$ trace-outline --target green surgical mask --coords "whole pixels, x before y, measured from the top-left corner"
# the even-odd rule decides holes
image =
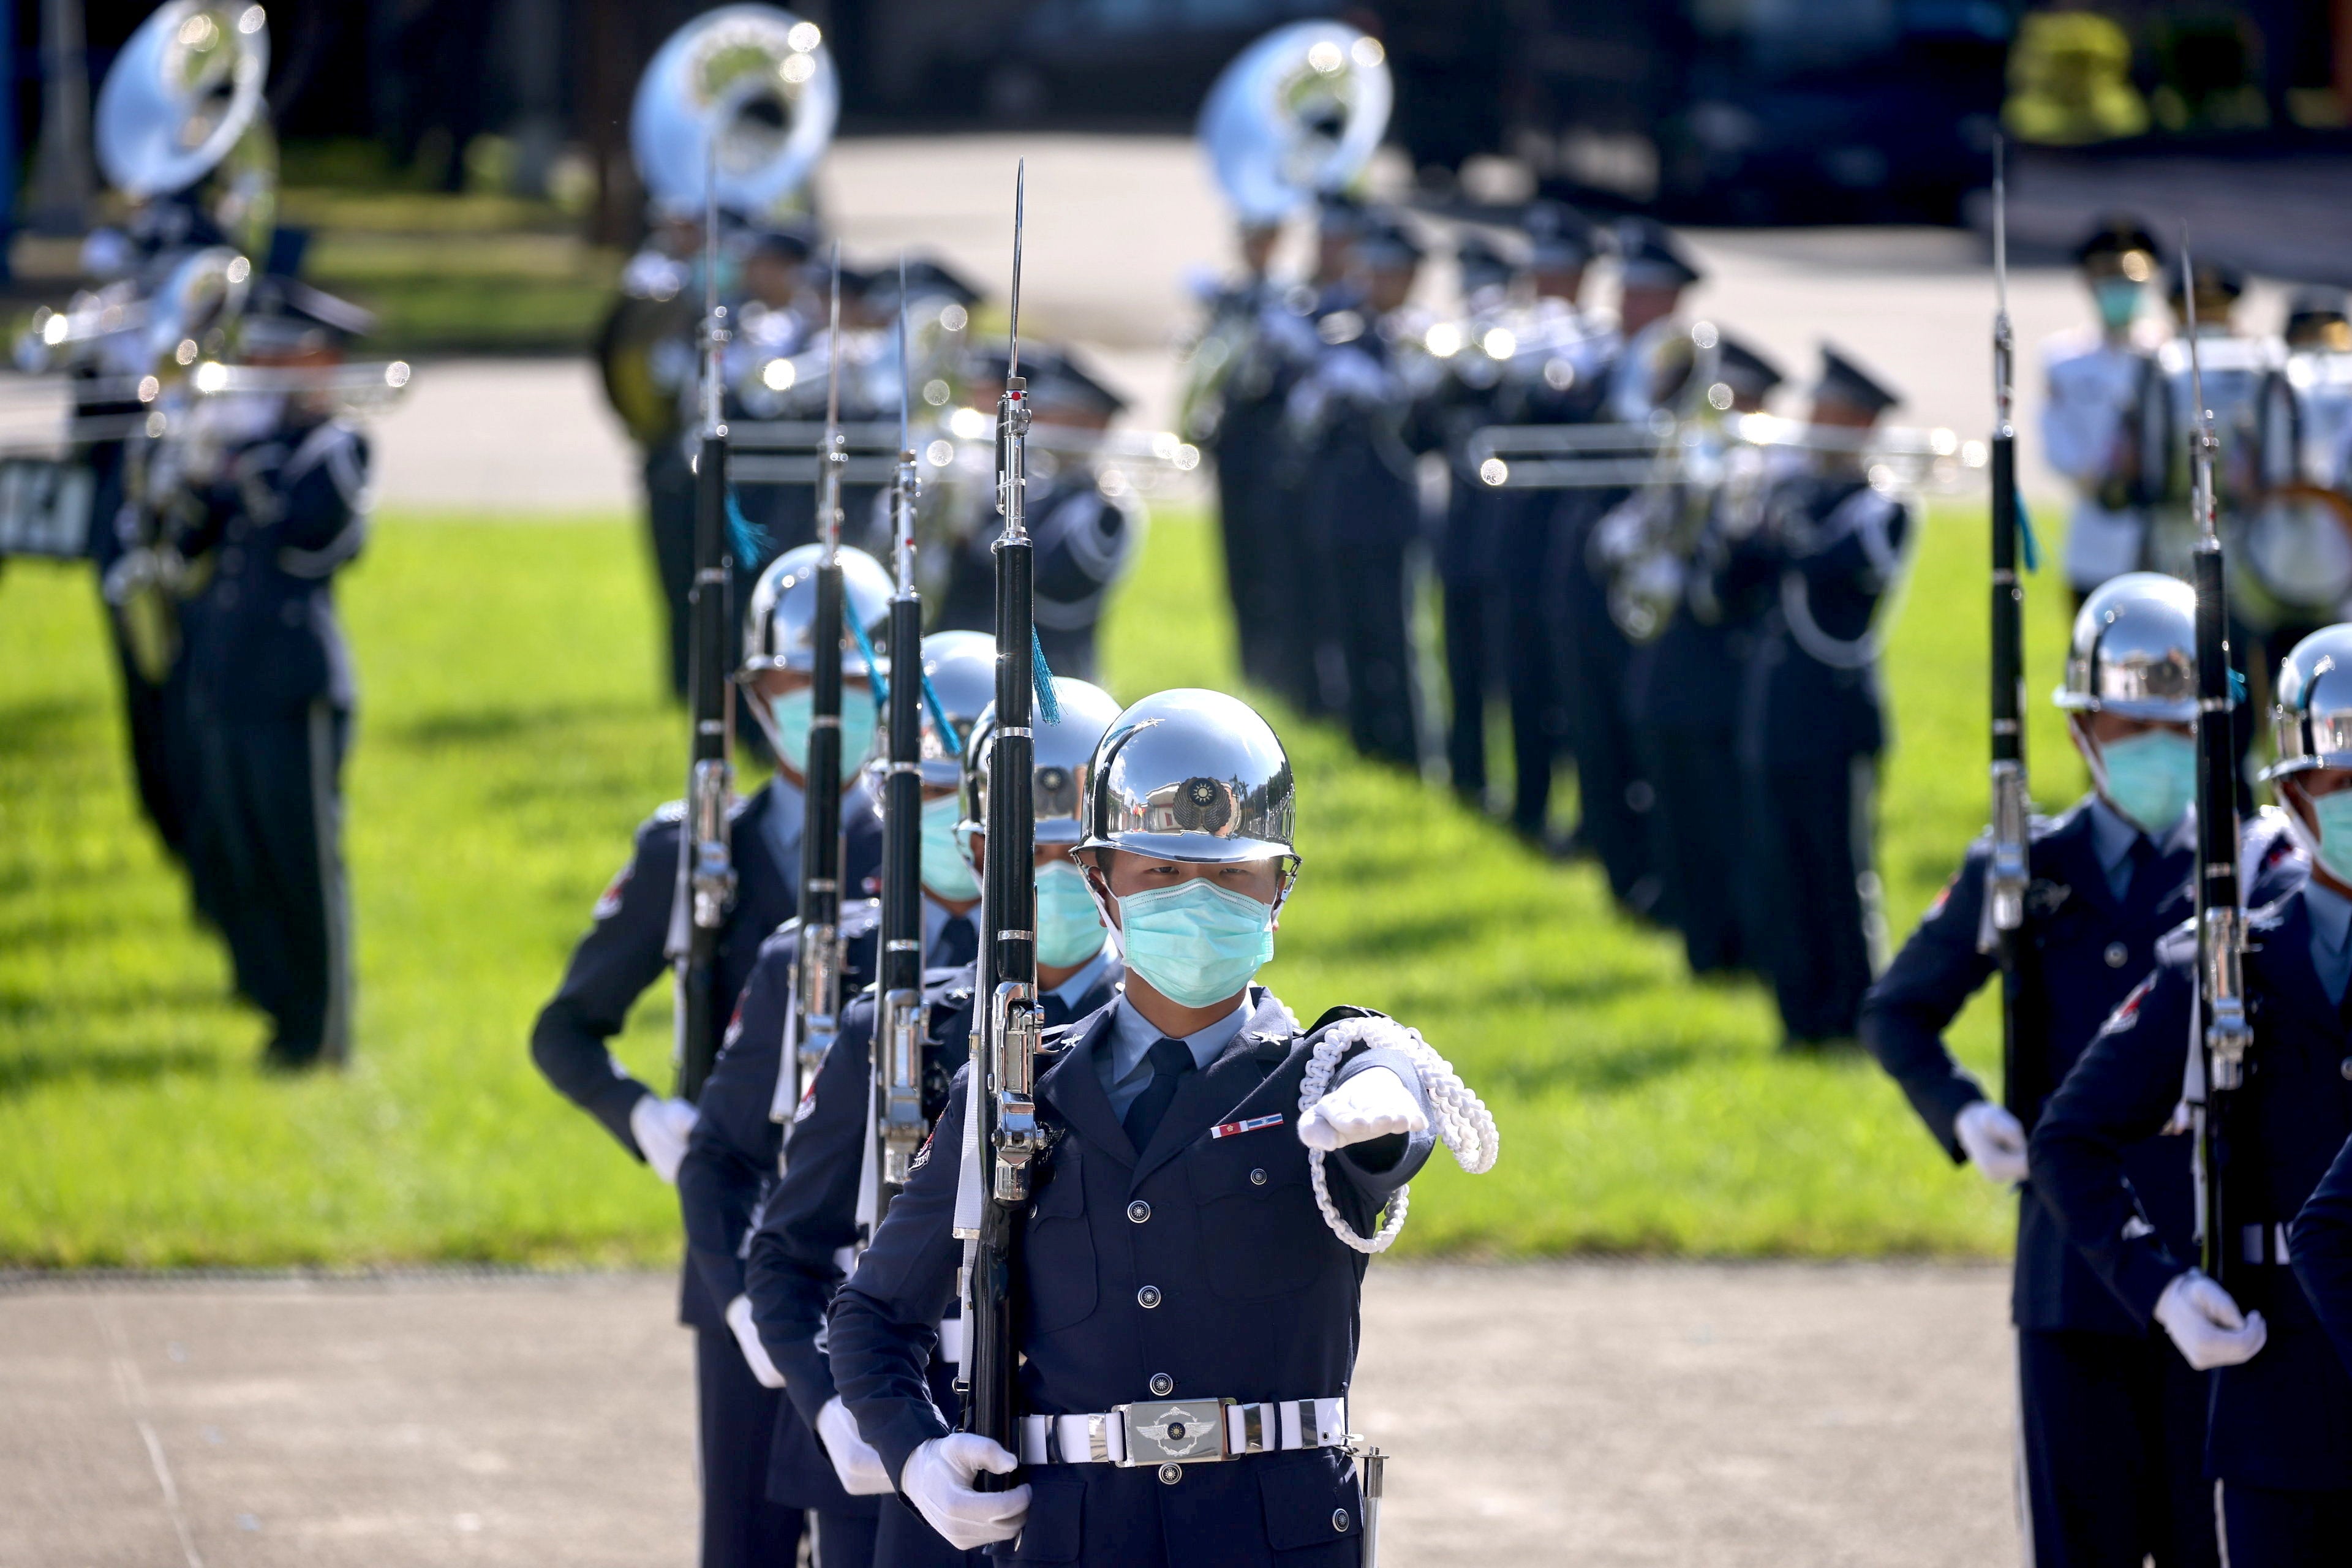
[[[1240,993],[1274,953],[1273,907],[1200,878],[1171,887],[1152,889],[1118,899],[1121,943],[1127,965],[1163,995],[1184,1006],[1204,1006]]]
[[[803,688],[770,700],[770,731],[781,759],[796,773],[805,777],[814,710],[814,697],[812,689]],[[855,778],[872,751],[877,731],[876,707],[868,692],[856,689],[845,689],[842,705],[840,784],[845,784]]]
[[[2311,804],[2318,829],[2316,857],[2322,868],[2338,880],[2352,885],[2352,790],[2341,790],[2312,799]]]
[[[2197,752],[2193,740],[2172,731],[2158,729],[2099,745],[2105,795],[2120,813],[2151,836],[2161,836],[2176,825],[2194,800]]]
[[[1107,934],[1097,906],[1077,867],[1061,859],[1045,865],[1036,875],[1037,960],[1054,968],[1070,968],[1086,963],[1100,951]]]
[[[2125,278],[2100,279],[2092,285],[2092,291],[2103,324],[2108,331],[2119,331],[2132,323],[2138,312],[2141,295],[2141,285]]]
[[[955,828],[961,816],[959,798],[950,795],[925,802],[921,810],[920,875],[924,887],[940,899],[954,903],[978,897],[980,885],[960,842]]]

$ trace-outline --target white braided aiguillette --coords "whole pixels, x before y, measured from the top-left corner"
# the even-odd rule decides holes
[[[1416,1031],[1390,1018],[1375,1016],[1342,1020],[1328,1028],[1317,1044],[1303,1078],[1299,1108],[1302,1118],[1325,1094],[1340,1060],[1358,1045],[1401,1051],[1412,1060],[1435,1116],[1437,1134],[1465,1171],[1476,1175],[1491,1170],[1498,1152],[1498,1132],[1489,1110],[1446,1061]],[[1391,1194],[1381,1228],[1370,1237],[1359,1236],[1339,1213],[1328,1194],[1323,1151],[1309,1148],[1310,1176],[1318,1208],[1334,1235],[1353,1249],[1370,1255],[1387,1250],[1401,1232],[1409,1208],[1409,1184]]]

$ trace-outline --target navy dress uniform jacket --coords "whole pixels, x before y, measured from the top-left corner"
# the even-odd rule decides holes
[[[2290,1245],[2294,1269],[2320,1322],[2336,1343],[2341,1359],[2352,1368],[2352,1141],[2348,1140],[2296,1219]]]
[[[794,918],[762,942],[751,976],[742,990],[722,1048],[698,1102],[698,1117],[677,1180],[691,1267],[719,1311],[745,1289],[744,1248],[759,1209],[774,1183],[785,1141],[785,1125],[774,1118],[785,1061],[783,1045],[792,1013],[802,926]],[[872,1518],[875,1500],[847,1495],[814,1431],[786,1401],[779,1400],[764,1487],[770,1501],[835,1515]],[[878,904],[869,900],[845,908],[843,916],[845,1016],[874,973],[879,927]],[[798,1106],[811,1103],[804,1090]]]
[[[2087,802],[2053,819],[2035,817],[2029,826],[2029,887],[2021,943],[2018,1083],[2004,1086],[2004,1103],[2030,1130],[2046,1100],[2128,992],[2154,966],[2158,941],[2193,913],[2191,836],[2161,862],[2163,893],[2153,901],[2128,906],[2113,892],[2095,846]],[[1995,956],[1979,951],[1990,835],[1972,844],[1963,864],[1864,1001],[1861,1037],[1956,1163],[1966,1159],[1954,1131],[1958,1114],[1987,1093],[1943,1044],[1943,1033],[1975,991],[1998,973]],[[2145,1328],[2067,1241],[2063,1227],[2033,1187],[2021,1188],[2011,1320],[2021,1329],[2087,1331],[2138,1337]],[[2123,1150],[2123,1166],[2148,1221],[2185,1257],[2189,1247],[2194,1214],[2189,1138],[2148,1137]],[[2247,821],[2242,859],[2252,870],[2254,901],[2266,902],[2298,886],[2305,868],[2273,811]]]
[[[1307,1152],[1296,1137],[1298,1098],[1312,1044],[1271,994],[1254,986],[1248,1024],[1207,1068],[1186,1075],[1148,1148],[1132,1148],[1097,1077],[1094,1056],[1107,1046],[1115,1009],[1100,1009],[1060,1036],[1036,1083],[1041,1119],[1057,1134],[1019,1229],[1021,1411],[1074,1415],[1157,1397],[1260,1401],[1344,1395],[1350,1384],[1359,1334],[1360,1288],[1367,1259],[1331,1235],[1311,1196]],[[1362,1512],[1351,1460],[1339,1449],[1304,1449],[1184,1467],[1172,1486],[1150,1467],[1051,1463],[1023,1471],[1034,1492],[1025,1527],[1004,1561],[1133,1565],[1215,1563],[1222,1568],[1308,1568],[1359,1560]],[[936,1326],[953,1299],[962,1247],[950,1236],[969,1068],[962,1070],[917,1172],[835,1302],[829,1321],[833,1372],[845,1402],[895,1476],[917,1447],[949,1431],[927,1377]],[[1325,1166],[1335,1206],[1365,1234],[1380,1207],[1428,1158],[1430,1135],[1380,1140],[1329,1156]],[[1402,1054],[1371,1049],[1350,1058],[1349,1070],[1388,1065],[1419,1095],[1419,1075]],[[1220,1138],[1213,1131],[1268,1114],[1279,1123]],[[1154,1393],[1156,1374],[1173,1381],[1168,1394]]]
[[[607,1047],[640,994],[671,970],[666,952],[676,885],[683,803],[669,802],[637,829],[632,858],[597,902],[593,927],[574,950],[558,991],[539,1016],[531,1037],[532,1058],[555,1088],[593,1116],[633,1154],[640,1154],[628,1123],[632,1108],[650,1089],[619,1066]],[[730,816],[730,840],[738,884],[714,959],[714,985],[721,997],[740,996],[765,938],[795,913],[800,865],[778,866],[763,823],[774,797],[765,784],[740,803]],[[880,827],[859,791],[843,801],[845,885],[862,889],[879,866]],[[712,1301],[690,1262],[682,1272],[681,1321],[724,1333],[723,1300]]]
[[[2126,1171],[2125,1150],[2166,1125],[2181,1098],[2197,992],[2194,931],[2183,929],[2160,943],[2159,967],[2119,1008],[2047,1105],[2031,1144],[2032,1181],[2077,1247],[2142,1324],[2149,1321],[2162,1291],[2191,1261],[2143,1220]],[[2326,994],[2309,957],[2310,924],[2301,889],[2253,913],[2244,976],[2255,1041],[2248,1056],[2246,1085],[2232,1100],[2229,1198],[2237,1222],[2268,1227],[2294,1221],[2352,1131],[2352,1033]],[[2352,1489],[2352,1381],[2290,1268],[2249,1262],[2233,1247],[2227,1286],[2241,1307],[2264,1314],[2268,1342],[2249,1363],[2216,1372],[2206,1458],[2209,1473],[2226,1482],[2288,1491]]]

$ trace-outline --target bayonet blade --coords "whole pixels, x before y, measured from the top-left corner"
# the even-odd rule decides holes
[[[1016,163],[1016,195],[1009,330],[1010,353],[1007,375],[1009,380],[1018,375],[1019,322],[1025,197],[1025,157]]]

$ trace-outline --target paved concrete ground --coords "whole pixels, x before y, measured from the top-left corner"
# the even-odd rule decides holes
[[[442,1563],[686,1568],[693,1549],[689,1340],[673,1322],[673,1280],[653,1276],[445,1277],[376,1281],[49,1281],[0,1293],[0,1563],[9,1568],[394,1568]],[[2010,1358],[2000,1271],[1982,1268],[1599,1265],[1490,1268],[1374,1266],[1355,1423],[1395,1454],[1384,1539],[1391,1562],[1418,1565],[1868,1564],[1874,1568],[1979,1568],[2010,1559]]]

